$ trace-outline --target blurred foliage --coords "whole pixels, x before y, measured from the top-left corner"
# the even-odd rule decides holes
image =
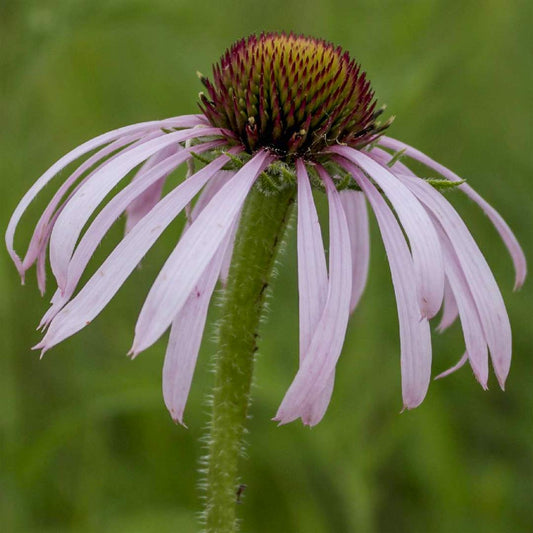
[[[209,72],[211,63],[237,38],[259,30],[292,30],[326,38],[344,46],[364,64],[379,98],[397,118],[391,134],[422,149],[455,170],[501,211],[530,255],[533,248],[531,175],[533,57],[531,42],[533,3],[529,0],[488,1],[402,0],[367,2],[348,0],[187,2],[178,0],[1,0],[0,7],[0,161],[2,207],[0,225],[3,229],[18,200],[40,173],[66,151],[94,135],[117,126],[195,111],[199,84],[194,71]],[[453,191],[447,193],[466,218],[496,274],[506,299],[514,331],[514,360],[506,394],[499,391],[492,377],[489,392],[483,392],[467,369],[432,385],[425,403],[416,410],[399,415],[401,405],[397,321],[389,271],[374,223],[370,280],[364,298],[352,319],[338,371],[333,402],[323,422],[311,431],[296,423],[279,428],[271,420],[297,366],[297,296],[294,234],[280,265],[268,320],[263,326],[243,480],[247,487],[240,510],[247,532],[517,532],[533,530],[531,499],[533,489],[532,284],[512,295],[512,266],[495,231],[476,207]],[[204,341],[186,415],[189,430],[173,425],[163,406],[160,385],[164,340],[132,362],[126,359],[137,311],[179,232],[177,227],[168,231],[114,301],[91,326],[53,350],[42,362],[30,348],[40,337],[33,329],[47,305],[38,295],[32,273],[22,289],[6,253],[0,254],[1,324],[4,350],[0,360],[0,511],[4,531],[194,532],[200,503],[196,489],[201,434],[207,418],[204,400],[212,381],[209,360],[214,348],[208,332]],[[437,373],[456,361],[463,349],[459,324],[444,335],[434,335],[434,368]],[[18,249],[22,247],[44,200],[31,209],[18,236]],[[122,228],[116,226],[104,242],[93,265],[98,264],[120,236]],[[213,305],[210,331],[218,313]]]

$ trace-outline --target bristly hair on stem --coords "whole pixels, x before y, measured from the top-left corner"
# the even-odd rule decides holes
[[[215,385],[209,401],[211,409],[208,438],[204,442],[207,452],[200,462],[204,481],[199,486],[205,490],[205,509],[202,519],[207,533],[229,533],[237,530],[236,509],[239,488],[238,463],[244,452],[245,425],[248,416],[254,364],[257,352],[258,327],[265,315],[267,294],[274,271],[275,262],[283,245],[295,198],[296,188],[295,185],[267,195],[257,186],[252,190],[244,207],[238,230],[226,287],[220,298],[221,315],[216,331],[218,351],[214,361]]]

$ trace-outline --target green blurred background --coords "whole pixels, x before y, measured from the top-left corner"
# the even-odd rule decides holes
[[[365,66],[379,98],[397,118],[390,134],[424,150],[463,176],[504,215],[529,255],[533,249],[531,180],[532,174],[533,3],[528,0],[447,1],[430,0],[363,2],[348,0],[187,2],[178,0],[0,0],[0,164],[2,205],[0,227],[4,229],[17,201],[41,172],[69,149],[103,131],[136,122],[194,112],[200,87],[194,71],[207,72],[226,47],[240,37],[263,30],[292,30],[326,38],[344,46]],[[514,329],[514,360],[506,394],[499,391],[492,376],[489,392],[483,392],[468,369],[433,384],[422,407],[401,415],[398,326],[390,276],[380,238],[373,222],[371,270],[368,287],[351,323],[339,365],[333,401],[323,422],[311,431],[297,423],[279,428],[271,420],[297,366],[297,305],[295,240],[292,234],[282,261],[261,340],[243,481],[248,486],[239,510],[244,521],[243,532],[533,532],[533,392],[531,279],[520,293],[512,294],[513,269],[497,234],[478,208],[456,193],[448,193],[472,229],[501,285]],[[24,289],[6,253],[0,254],[0,323],[3,348],[0,360],[0,510],[4,531],[197,532],[199,440],[207,420],[205,398],[211,384],[212,331],[217,309],[213,307],[185,417],[189,430],[173,425],[163,405],[159,382],[166,341],[160,341],[132,363],[124,355],[130,346],[136,316],[149,287],[178,235],[178,227],[165,235],[107,309],[85,330],[58,346],[41,361],[30,348],[40,337],[33,329],[47,306],[38,294],[32,272]],[[455,362],[464,349],[458,323],[447,334],[434,336],[434,372],[442,371]],[[17,238],[21,251],[44,200],[31,209]],[[98,264],[120,236],[122,221],[104,242],[93,265]]]

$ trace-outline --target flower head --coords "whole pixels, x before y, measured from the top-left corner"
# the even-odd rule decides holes
[[[41,323],[47,334],[36,347],[45,351],[86,326],[100,313],[168,225],[197,198],[183,234],[151,288],[137,321],[132,356],[149,347],[170,327],[171,331],[163,374],[164,399],[173,417],[181,423],[211,297],[218,280],[225,281],[240,213],[251,189],[266,179],[281,188],[293,187],[297,198],[298,284],[300,303],[300,366],[275,418],[284,423],[300,417],[306,424],[317,424],[327,408],[350,314],[355,310],[366,284],[369,254],[367,203],[374,211],[388,257],[398,307],[403,401],[405,408],[417,407],[425,397],[431,376],[431,344],[429,320],[443,307],[442,330],[460,316],[466,350],[457,367],[468,361],[482,387],[487,388],[489,356],[502,389],[511,362],[511,331],[504,303],[492,273],[464,222],[438,188],[453,185],[479,204],[500,233],[515,265],[517,289],[526,276],[525,258],[516,238],[498,213],[454,173],[408,145],[382,134],[390,122],[378,124],[374,97],[364,73],[348,54],[324,41],[290,34],[260,34],[237,42],[213,69],[213,82],[201,76],[208,93],[201,96],[202,113],[137,124],[106,133],[81,145],[55,163],[27,192],[13,214],[6,233],[7,247],[22,277],[36,263],[39,288],[44,292],[47,249],[58,288]],[[89,152],[93,152],[60,186],[38,222],[24,258],[19,258],[13,247],[14,233],[22,214],[40,190],[66,166]],[[100,241],[123,212],[127,215],[126,235],[80,291],[79,280]],[[329,206],[330,251],[327,266],[312,187],[325,191]],[[167,176],[183,163],[201,160],[204,165],[164,197],[161,192]],[[416,176],[405,162],[414,159],[442,177],[440,181]],[[132,181],[108,200],[110,192],[136,168]],[[83,231],[103,201],[107,201]]]
[[[200,75],[209,95],[201,95],[202,109],[211,124],[232,131],[250,154],[260,148],[267,148],[282,157],[294,154],[311,158],[327,146],[338,143],[360,148],[369,142],[381,128],[376,123],[375,103],[369,82],[357,63],[342,49],[322,40],[290,34],[267,33],[240,40],[227,51],[213,70],[214,83]]]

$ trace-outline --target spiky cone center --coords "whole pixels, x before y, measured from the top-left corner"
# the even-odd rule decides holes
[[[224,128],[234,133],[250,154],[263,147],[273,150],[281,157],[301,156],[312,159],[329,145],[340,143],[359,148],[374,140],[388,124],[381,126],[376,120],[382,110],[376,110],[376,102],[368,80],[358,64],[342,49],[322,40],[293,34],[266,33],[259,36],[252,35],[235,43],[213,67],[213,82],[199,75],[208,92],[200,94],[200,107],[213,126]]]

